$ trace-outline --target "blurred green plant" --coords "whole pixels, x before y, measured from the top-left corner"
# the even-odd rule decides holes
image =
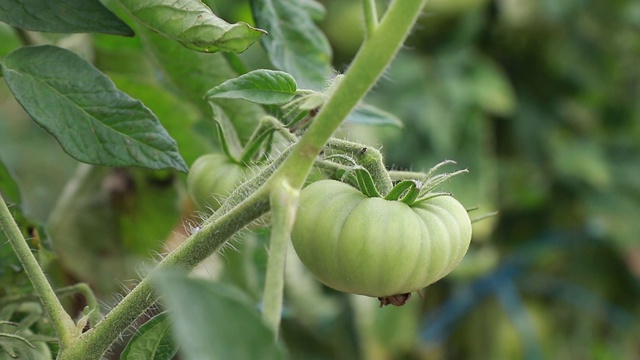
[[[376,300],[339,293],[318,284],[289,249],[279,345],[274,346],[259,316],[267,272],[269,233],[255,225],[255,233],[244,233],[195,270],[198,275],[218,280],[215,285],[166,273],[155,280],[168,294],[166,304],[189,304],[179,323],[171,324],[165,312],[152,318],[130,342],[122,358],[142,358],[152,343],[161,349],[156,358],[171,358],[177,350],[170,328],[180,329],[175,339],[189,348],[187,356],[200,356],[188,332],[189,311],[243,319],[230,333],[251,325],[261,349],[294,359],[367,359],[638,358],[640,250],[635,239],[640,227],[640,166],[640,69],[636,66],[640,45],[640,5],[630,0],[513,1],[509,0],[428,1],[424,13],[406,46],[365,101],[378,107],[352,113],[340,133],[352,139],[383,148],[386,160],[396,170],[422,170],[444,159],[454,159],[471,173],[443,185],[466,205],[479,207],[472,217],[498,209],[499,215],[475,224],[472,248],[458,268],[448,277],[426,289],[423,297],[414,296],[404,307],[378,309]],[[9,18],[0,17],[0,33],[0,60],[12,68],[10,53],[26,44],[48,44],[80,54],[108,77],[122,93],[142,101],[171,137],[187,167],[201,155],[222,150],[217,139],[216,108],[232,123],[241,146],[251,142],[260,119],[267,114],[304,124],[313,106],[293,114],[276,107],[217,97],[203,101],[203,95],[213,87],[256,68],[274,67],[292,74],[301,88],[323,90],[332,68],[345,70],[367,34],[361,1],[326,0],[321,2],[281,0],[236,2],[211,0],[204,11],[211,27],[217,15],[232,23],[241,22],[248,40],[265,29],[271,34],[241,54],[196,52],[226,45],[223,35],[215,45],[194,39],[179,39],[170,25],[161,29],[132,20],[138,10],[109,1],[105,3],[124,23],[103,12],[96,24],[112,27],[109,33],[137,33],[133,38],[100,34],[63,35],[20,30]],[[105,310],[112,308],[126,279],[138,278],[142,263],[154,263],[154,255],[177,247],[201,222],[186,194],[186,176],[175,171],[81,165],[62,151],[53,138],[32,122],[3,84],[0,90],[0,192],[55,289],[82,282],[89,283]],[[0,349],[49,359],[59,351],[51,325],[33,296],[30,284],[3,231],[0,235]],[[86,307],[91,301],[84,296],[64,296],[61,303],[76,320],[79,333],[96,325]],[[92,31],[65,20],[59,32]],[[394,124],[400,119],[404,128],[361,126],[365,124]],[[204,328],[220,319],[201,317]],[[287,137],[274,130],[275,143]],[[13,54],[15,68],[24,65]]]
[[[474,175],[446,186],[468,204],[477,204],[482,209],[499,210],[497,218],[474,225],[474,245],[463,263],[448,280],[427,289],[426,316],[421,324],[421,339],[430,345],[429,358],[636,358],[638,354],[633,339],[638,337],[639,296],[638,245],[640,194],[637,181],[640,159],[640,115],[638,103],[640,70],[635,65],[639,48],[640,5],[632,1],[574,1],[450,1],[442,8],[443,2],[433,1],[426,6],[427,14],[408,43],[409,50],[402,53],[386,74],[390,80],[382,82],[366,99],[403,119],[403,131],[384,129],[373,135],[353,129],[354,138],[367,136],[384,147],[388,163],[402,169],[427,169],[435,159],[452,158]],[[342,41],[331,29],[345,24],[334,24],[330,10],[323,26],[333,43]],[[348,59],[354,49],[338,46],[337,59]],[[342,6],[336,1],[329,1],[328,10]]]

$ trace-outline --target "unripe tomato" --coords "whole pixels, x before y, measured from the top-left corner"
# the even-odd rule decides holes
[[[411,292],[418,290],[444,277],[459,263],[469,247],[472,232],[470,219],[464,207],[451,196],[438,196],[409,206],[402,202],[368,197],[352,186],[333,180],[323,180],[311,184],[301,192],[300,203],[292,235],[292,243],[301,260],[322,283],[337,290],[380,298],[381,305],[389,304],[402,305]],[[393,295],[404,295],[394,299]]]
[[[221,205],[221,200],[236,188],[241,183],[244,178],[247,167],[236,163],[223,154],[208,154],[200,157],[194,162],[189,171],[187,179],[187,188],[190,195],[197,207],[203,211],[208,209],[217,210]]]

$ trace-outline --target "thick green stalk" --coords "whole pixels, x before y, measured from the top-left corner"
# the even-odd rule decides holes
[[[363,44],[346,74],[332,91],[329,99],[322,108],[305,134],[295,146],[292,152],[269,180],[266,187],[273,191],[285,180],[292,188],[297,189],[301,188],[319,153],[342,122],[375,83],[400,49],[425,4],[426,0],[398,0],[391,3],[390,7],[380,23],[370,35]],[[381,182],[385,188],[392,183],[388,176]],[[272,290],[265,288],[265,295]]]
[[[286,177],[294,188],[301,188],[313,164],[316,157],[329,139],[342,122],[375,83],[400,49],[425,4],[426,0],[397,0],[392,2],[379,24],[371,35],[363,44],[343,79],[337,87],[331,97],[316,116],[308,130],[298,143],[290,156],[278,170],[272,180],[277,183],[280,176]]]
[[[184,269],[190,269],[215,251],[238,230],[267,211],[270,190],[275,189],[285,178],[294,189],[300,189],[319,152],[345,118],[377,80],[400,48],[423,7],[426,0],[397,0],[392,2],[387,12],[373,34],[364,43],[342,82],[314,120],[311,126],[290,154],[265,185],[231,210],[209,222],[199,231],[187,239],[183,245],[167,256],[156,268],[161,269],[167,266],[178,266]],[[151,305],[157,300],[147,277],[93,329],[82,335],[72,348],[60,355],[59,359],[78,359],[99,358],[126,328]]]
[[[26,241],[22,235],[18,226],[15,222],[3,198],[0,195],[0,224],[13,248],[16,255],[21,263],[33,286],[56,332],[62,349],[68,347],[74,340],[76,334],[76,330],[74,322],[64,309],[30,249]]]

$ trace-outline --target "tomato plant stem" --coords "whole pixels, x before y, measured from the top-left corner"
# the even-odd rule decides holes
[[[275,183],[278,176],[285,176],[294,188],[301,188],[313,164],[316,157],[329,139],[342,122],[375,83],[399,50],[414,24],[427,0],[405,0],[392,2],[375,31],[371,35],[362,45],[344,78],[337,86],[291,154],[277,171],[277,175],[272,178]]]
[[[379,20],[378,18],[376,0],[363,0],[363,5],[365,24],[365,35],[367,39],[376,29],[378,25]]]
[[[227,201],[216,214],[206,222],[200,230],[192,235],[179,247],[158,264],[157,270],[173,267],[189,270],[218,249],[236,232],[269,210],[269,194],[286,179],[292,189],[301,188],[318,154],[341,123],[373,85],[397,53],[416,20],[426,0],[403,0],[392,2],[387,12],[371,37],[362,45],[351,67],[328,101],[323,107],[308,130],[265,184],[256,189],[249,197],[242,187],[232,194],[229,200],[239,196],[247,197],[239,203]],[[99,358],[126,328],[157,300],[148,276],[137,286],[117,305],[105,317],[96,327],[83,334],[68,350],[60,354],[59,359],[80,359]]]
[[[228,239],[245,226],[268,211],[269,204],[264,191],[257,191],[251,196],[211,222],[206,224],[198,231],[193,234],[180,246],[164,258],[153,271],[160,271],[172,268],[190,271],[203,260],[221,247]],[[58,360],[83,359],[81,360],[99,359],[124,330],[157,301],[157,296],[153,290],[151,278],[152,274],[144,279],[93,328],[81,335],[76,343],[59,356]]]
[[[364,146],[361,144],[345,140],[332,138],[328,142],[327,146],[345,153],[352,157],[355,161],[369,172],[379,193],[385,196],[393,187],[391,179],[384,165],[382,153],[374,148]]]
[[[267,266],[263,299],[263,318],[267,324],[273,331],[275,336],[277,337],[281,317],[284,282],[284,274],[287,251],[290,241],[290,236],[298,203],[299,191],[290,187],[288,183],[284,180],[279,187],[272,190],[270,198],[271,212],[272,219],[270,241],[269,254]]]
[[[18,226],[15,222],[2,196],[0,196],[0,224],[13,248],[17,257],[22,265],[42,303],[57,334],[62,349],[68,347],[74,340],[76,330],[74,322],[64,309],[61,304],[28,245],[25,239],[22,235]]]

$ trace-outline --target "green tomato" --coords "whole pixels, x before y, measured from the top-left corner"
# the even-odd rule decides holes
[[[333,180],[321,180],[310,185],[301,192],[300,203],[292,234],[292,242],[299,257],[320,282],[337,290],[380,298],[381,305],[402,305],[408,298],[410,293],[420,289],[444,277],[460,262],[469,247],[472,232],[470,219],[464,207],[451,196],[438,196],[410,206],[402,202],[367,197],[352,186]]]
[[[193,163],[188,174],[187,181],[187,188],[190,195],[198,209],[203,211],[210,209],[215,211],[221,206],[221,202],[223,198],[231,193],[245,178],[245,174],[248,167],[235,163],[226,156],[222,154],[208,154],[200,157]]]

